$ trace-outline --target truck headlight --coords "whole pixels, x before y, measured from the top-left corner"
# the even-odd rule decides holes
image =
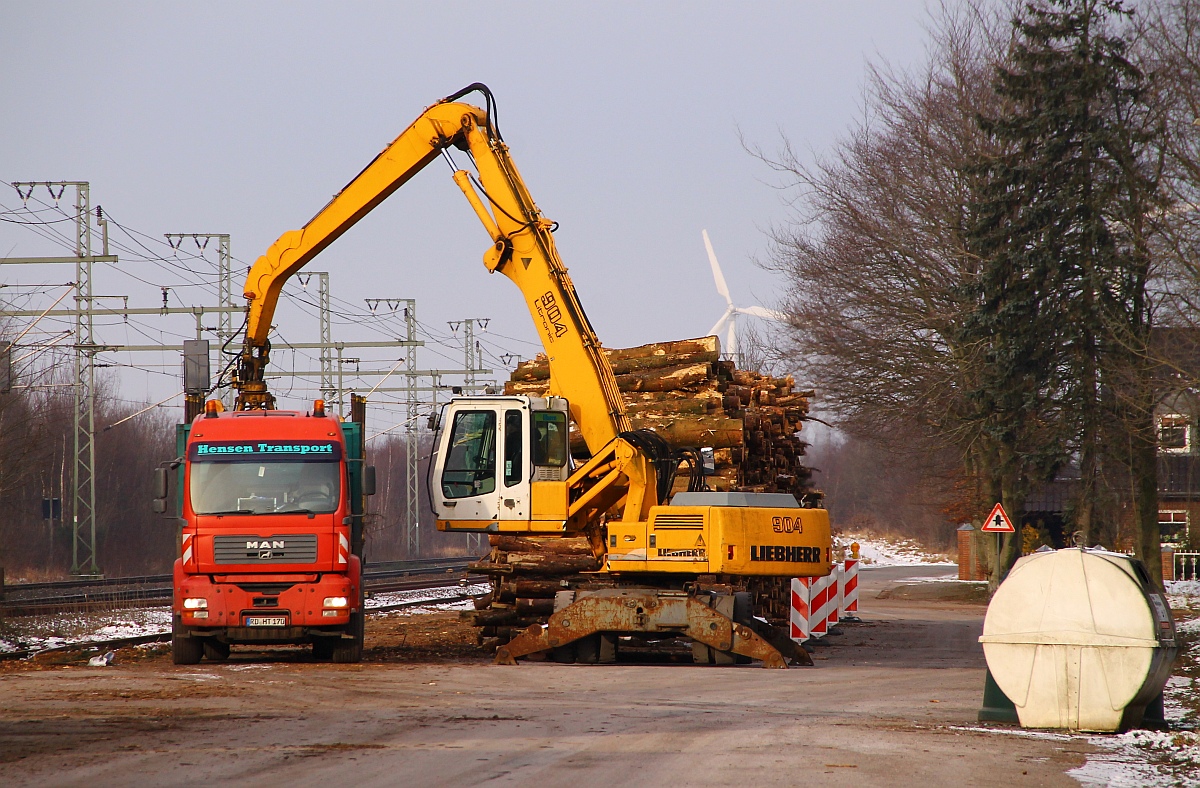
[[[346,597],[342,596],[335,597],[326,597],[323,602],[323,607],[328,608],[346,608],[348,605],[348,601]]]
[[[207,598],[185,598],[183,601],[183,608],[189,610],[194,610],[207,609]]]

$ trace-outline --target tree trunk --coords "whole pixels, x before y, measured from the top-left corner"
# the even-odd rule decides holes
[[[1143,419],[1152,423],[1138,425],[1138,429],[1131,431],[1130,473],[1133,486],[1133,500],[1135,524],[1135,554],[1144,564],[1153,582],[1160,590],[1164,588],[1160,530],[1158,511],[1157,449],[1151,415],[1147,415]]]
[[[1022,549],[1021,519],[1025,496],[1017,493],[1020,482],[1015,453],[1011,447],[1001,446],[999,450],[1000,456],[998,464],[1001,470],[999,474],[1000,500],[1015,528],[1015,533],[1003,535],[1000,548],[992,567],[992,571],[989,578],[989,595],[993,595],[1021,555]]]

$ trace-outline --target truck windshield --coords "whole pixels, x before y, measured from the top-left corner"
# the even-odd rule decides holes
[[[244,444],[253,450],[245,451],[237,444],[203,444],[190,450],[189,495],[192,510],[197,514],[219,514],[223,513],[262,514],[296,512],[331,513],[337,510],[340,498],[341,478],[340,448],[334,454],[322,448],[318,451],[308,444]],[[266,451],[256,451],[259,446],[265,447]],[[296,449],[292,453],[280,449]]]

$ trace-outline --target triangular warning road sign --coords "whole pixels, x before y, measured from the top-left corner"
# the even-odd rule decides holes
[[[1015,533],[1015,529],[1012,522],[1000,503],[997,503],[981,527],[981,531],[993,533]]]

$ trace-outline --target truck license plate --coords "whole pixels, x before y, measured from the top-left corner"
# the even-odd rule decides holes
[[[246,618],[246,626],[251,627],[282,627],[287,626],[287,617],[283,616],[251,616]]]

